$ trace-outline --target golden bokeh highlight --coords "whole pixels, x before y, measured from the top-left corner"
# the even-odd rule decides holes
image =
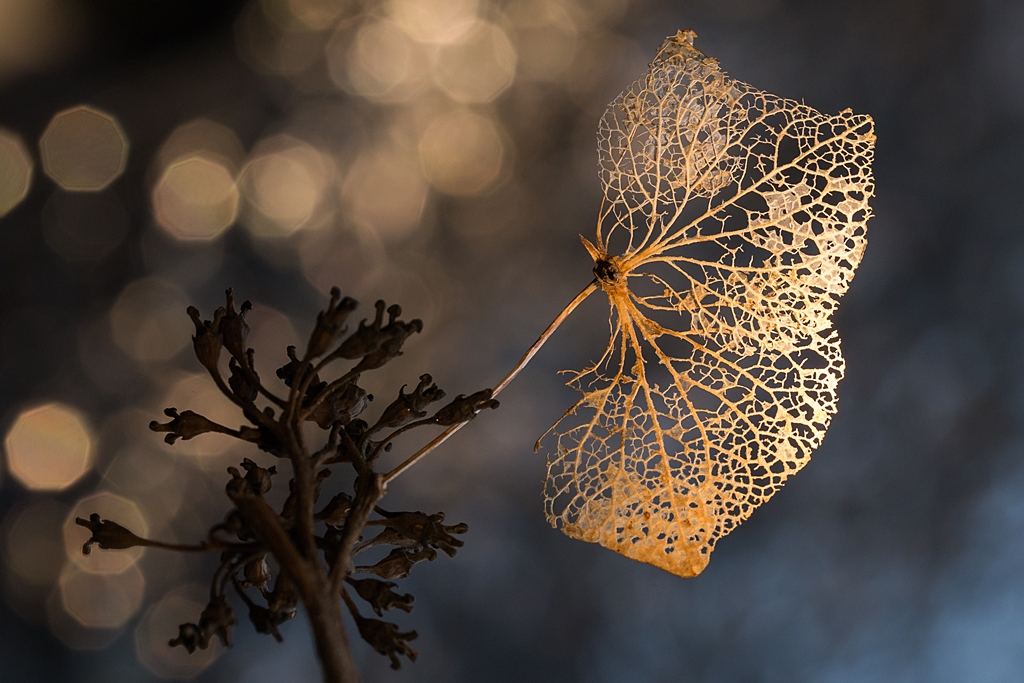
[[[355,4],[350,0],[280,0],[285,3],[292,16],[310,30],[321,31],[328,29],[335,25],[345,12]]]
[[[82,624],[73,616],[68,613],[64,606],[61,591],[59,587],[51,591],[45,602],[46,619],[51,633],[67,647],[76,650],[88,650],[95,651],[102,650],[110,646],[122,633],[124,629],[118,628],[109,629],[88,627]]]
[[[114,629],[122,627],[141,607],[146,582],[139,569],[133,565],[118,575],[106,575],[87,572],[71,563],[63,571],[58,582],[62,605],[66,612],[80,624],[89,628]]]
[[[419,149],[423,172],[429,182],[439,190],[448,194],[468,196],[480,194],[491,188],[500,177],[505,153],[501,134],[495,121],[465,109],[457,109],[439,115],[432,120],[425,130],[421,139]]]
[[[114,342],[134,359],[142,363],[168,361],[190,344],[190,330],[184,312],[189,304],[186,295],[177,285],[156,277],[147,277],[130,283],[123,289],[111,309],[109,319]]]
[[[0,82],[54,64],[75,48],[77,27],[82,23],[76,5],[58,0],[1,0],[0,5]]]
[[[165,679],[186,680],[192,678],[213,663],[223,650],[219,640],[214,638],[209,648],[197,650],[190,654],[182,647],[168,647],[168,629],[182,623],[193,622],[206,606],[209,592],[196,584],[175,588],[147,610],[135,628],[134,637],[136,655],[139,662],[155,675]]]
[[[56,491],[65,489],[77,482],[92,467],[93,445],[93,436],[86,420],[77,410],[59,403],[50,403],[45,405],[25,410],[19,414],[7,434],[4,442],[8,468],[12,475],[26,488],[38,491],[43,490]]]
[[[83,105],[58,113],[49,123],[40,140],[40,147],[43,171],[66,191],[99,191],[104,189],[122,174],[126,166],[128,153],[128,139],[116,118],[97,109]]]
[[[287,236],[309,224],[319,208],[334,177],[333,163],[323,154],[310,145],[286,135],[280,135],[260,142],[254,151],[251,159],[244,170],[242,186],[247,200],[254,211],[247,217],[246,226],[256,237],[270,238]]]
[[[43,498],[34,501],[22,508],[16,508],[9,513],[4,524],[5,561],[8,569],[20,579],[35,588],[45,588],[55,583],[67,560],[62,537],[62,527],[68,511],[67,505],[53,499]]]
[[[346,26],[342,26],[328,43],[325,50],[328,70],[332,80],[337,86],[373,100],[381,102],[404,102],[421,93],[429,75],[429,59],[422,46],[415,42],[396,23],[387,20],[369,19],[360,26],[353,37]]]
[[[474,23],[458,40],[439,47],[432,65],[433,78],[439,87],[454,100],[463,103],[483,103],[492,101],[511,85],[515,76],[517,56],[516,51],[508,37],[501,28],[491,23],[480,21]]]
[[[31,183],[33,168],[33,163],[28,151],[19,136],[10,131],[0,129],[0,218],[8,213],[23,200],[28,193]]]
[[[428,187],[412,154],[392,149],[382,148],[368,151],[357,158],[351,167],[342,188],[342,200],[346,219],[361,227],[370,230],[384,238],[401,238],[413,232],[419,225],[428,196]]]
[[[207,373],[184,374],[174,384],[159,405],[176,408],[180,412],[191,410],[202,415],[215,422],[233,428],[238,428],[243,420],[240,409],[220,392]],[[175,454],[205,459],[223,454],[239,443],[234,437],[218,433],[205,433],[188,440],[178,439],[174,444],[165,446],[165,450]],[[170,419],[159,416],[159,421],[163,422]]]
[[[146,537],[149,532],[149,525],[138,505],[127,498],[108,491],[102,491],[83,498],[77,502],[65,518],[62,528],[65,555],[82,571],[93,574],[116,575],[123,573],[136,564],[146,550],[142,546],[121,550],[103,550],[94,544],[89,555],[82,554],[83,545],[91,536],[91,531],[75,523],[76,518],[88,519],[92,513],[98,514],[104,519],[114,521],[140,537]]]
[[[515,40],[518,51],[517,78],[533,81],[550,82],[560,80],[572,64],[576,49],[578,31],[570,11],[565,3],[554,0],[525,0],[510,7],[508,16],[515,27]]]
[[[245,160],[246,152],[236,133],[229,127],[207,118],[197,118],[180,125],[170,134],[161,146],[155,158],[157,175],[172,164],[187,157],[200,156],[211,160],[228,169],[232,175],[237,174]]]
[[[218,236],[234,223],[238,214],[240,195],[232,174],[222,163],[198,155],[184,158],[174,162],[165,169],[153,191],[152,198],[156,219],[159,225],[176,238],[187,241],[209,240]]]
[[[471,29],[477,18],[478,0],[390,0],[386,5],[388,15],[411,37],[419,42],[441,44],[450,43],[458,40]]]

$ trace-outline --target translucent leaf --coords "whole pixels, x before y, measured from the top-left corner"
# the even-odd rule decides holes
[[[870,167],[875,137],[871,118],[845,111],[834,117],[731,79],[693,45],[694,32],[680,32],[664,42],[648,73],[612,102],[598,129],[600,169],[604,190],[595,243],[584,241],[595,261],[595,274],[611,305],[609,345],[602,358],[569,381],[584,395],[552,429],[558,440],[549,457],[544,506],[550,523],[574,538],[596,543],[684,577],[701,573],[715,545],[807,463],[836,410],[836,387],[845,370],[839,340],[829,321],[862,258],[873,183]]]

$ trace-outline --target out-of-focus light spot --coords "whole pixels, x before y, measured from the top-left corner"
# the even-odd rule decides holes
[[[101,650],[110,646],[122,633],[122,628],[107,629],[103,628],[95,628],[82,625],[79,621],[67,612],[63,604],[62,593],[59,587],[50,593],[45,606],[48,625],[54,636],[70,649],[79,650]]]
[[[175,285],[159,278],[149,277],[132,282],[124,288],[109,313],[113,341],[138,362],[166,361],[172,358],[190,343],[189,322],[184,314],[188,304],[185,294]]]
[[[503,162],[504,150],[500,132],[492,120],[466,110],[459,109],[437,116],[427,127],[420,142],[420,154],[423,171],[430,183],[443,192],[455,195],[473,195],[482,193],[493,185],[499,178]]]
[[[115,576],[90,573],[70,564],[61,574],[59,584],[62,604],[67,613],[83,626],[94,628],[114,629],[123,626],[141,607],[145,584],[145,580],[137,567],[133,566]]]
[[[182,647],[168,647],[168,626],[194,621],[205,607],[208,596],[201,586],[189,586],[178,587],[148,609],[135,629],[134,638],[137,658],[147,669],[160,678],[184,680],[192,678],[208,666],[218,657],[222,650],[219,640],[215,638],[208,649],[198,649],[190,654]]]
[[[58,403],[52,403],[23,411],[14,422],[5,439],[5,445],[8,467],[11,473],[22,485],[31,490],[62,490],[77,482],[90,468],[92,464],[93,437],[83,416],[73,409]]]
[[[244,162],[246,153],[236,133],[228,127],[209,119],[198,118],[178,126],[161,146],[156,158],[156,165],[158,173],[175,162],[190,156],[201,156],[229,169],[232,175],[236,174]]]
[[[350,0],[285,0],[293,16],[299,21],[312,30],[320,31],[332,27],[341,17],[344,12],[352,7],[355,3]]]
[[[323,200],[334,174],[333,163],[312,146],[286,135],[280,135],[263,141],[255,148],[251,160],[243,172],[243,187],[247,199],[258,215],[247,220],[246,225],[257,237],[281,237],[289,235],[309,223]]]
[[[326,36],[311,31],[299,21],[293,21],[283,25],[279,20],[280,8],[266,2],[251,2],[244,8],[235,26],[236,45],[240,57],[258,72],[286,76],[297,76],[314,64],[321,57]],[[270,17],[265,9],[270,8]]]
[[[43,169],[46,174],[65,190],[74,191],[99,191],[105,188],[123,173],[126,165],[128,152],[128,139],[118,121],[111,115],[87,106],[78,106],[57,114],[51,121],[41,137],[40,146]]]
[[[493,100],[511,85],[515,74],[517,57],[515,49],[502,29],[492,23],[477,22],[457,41],[440,46],[431,69],[435,82],[454,100],[466,103],[481,103]]]
[[[378,149],[366,153],[359,157],[350,169],[342,190],[342,195],[346,217],[356,224],[369,229],[385,238],[400,238],[415,230],[419,223],[426,203],[428,188],[413,157],[396,150]]]
[[[37,588],[52,585],[59,575],[66,561],[64,546],[61,540],[61,530],[68,511],[67,506],[57,501],[45,498],[36,501],[24,508],[12,510],[5,520],[5,556],[7,567],[22,580]]]
[[[207,373],[187,374],[176,381],[160,405],[177,408],[181,412],[185,410],[192,410],[220,424],[236,428],[242,421],[240,410],[219,391]],[[165,448],[176,454],[204,458],[221,455],[240,442],[228,435],[217,433],[206,433],[186,441],[180,439]],[[161,417],[160,422],[166,421]]]
[[[414,40],[427,43],[448,43],[459,39],[471,28],[477,16],[478,0],[392,0],[386,4],[388,13]]]
[[[175,162],[166,168],[153,191],[153,204],[157,222],[175,237],[184,240],[208,240],[217,237],[237,219],[239,204],[239,192],[230,171],[222,164],[201,156],[190,156]]]
[[[114,521],[140,537],[147,537],[150,528],[138,506],[131,500],[107,491],[101,491],[79,500],[65,519],[62,527],[65,553],[69,559],[83,571],[94,574],[120,574],[136,564],[145,551],[141,546],[122,550],[103,550],[94,544],[89,555],[82,554],[83,544],[90,539],[91,533],[88,529],[75,523],[76,518],[88,519],[92,513],[99,514],[103,519]]]
[[[0,4],[0,82],[30,71],[52,64],[68,54],[76,44],[75,30],[78,23],[76,5],[56,0],[3,0]]]
[[[128,215],[119,198],[108,193],[95,194],[70,193],[57,189],[42,210],[42,228],[45,240],[50,248],[64,259],[71,262],[89,262],[99,260],[116,248],[123,240],[129,229]]]
[[[515,40],[518,51],[517,77],[537,81],[554,81],[561,77],[571,65],[576,46],[576,27],[564,3],[556,0],[527,0],[509,7],[509,18],[516,27]]]
[[[24,199],[30,187],[33,168],[33,164],[30,156],[20,137],[9,131],[0,128],[0,217],[8,213]]]
[[[345,26],[338,30],[325,48],[328,69],[332,79],[339,87],[379,102],[398,102],[407,101],[422,91],[429,73],[427,56],[422,47],[410,39],[398,25],[391,21],[370,19],[360,27],[353,38]]]

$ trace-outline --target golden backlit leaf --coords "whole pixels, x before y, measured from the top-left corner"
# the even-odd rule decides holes
[[[836,410],[836,387],[845,369],[838,338],[829,321],[861,260],[874,185],[870,169],[874,140],[872,118],[845,111],[834,117],[731,79],[693,45],[694,32],[685,31],[665,40],[647,74],[612,102],[598,129],[600,169],[604,190],[595,243],[584,242],[596,262],[595,273],[611,304],[609,346],[600,360],[569,381],[584,395],[553,428],[558,446],[549,456],[544,505],[549,522],[574,538],[596,543],[684,577],[701,573],[715,545],[807,463]]]

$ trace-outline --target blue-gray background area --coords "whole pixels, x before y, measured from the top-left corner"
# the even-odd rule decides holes
[[[636,77],[665,36],[692,27],[702,48],[736,78],[831,113],[848,107],[875,117],[877,195],[865,259],[835,318],[847,362],[838,415],[809,465],[743,525],[720,542],[704,574],[685,580],[567,537],[547,526],[542,510],[543,455],[533,453],[533,443],[574,399],[556,371],[581,366],[600,352],[607,324],[603,301],[593,296],[504,394],[500,410],[486,413],[391,488],[390,505],[445,513],[471,527],[458,556],[419,565],[402,587],[417,596],[415,611],[394,620],[419,632],[419,660],[397,672],[360,640],[353,644],[366,681],[436,682],[529,681],[617,683],[848,682],[996,683],[1020,680],[1024,669],[1024,437],[1018,425],[1024,406],[1024,237],[1020,208],[1024,129],[1024,4],[1005,0],[937,1],[636,0],[606,29],[640,47],[641,60],[602,71],[599,94],[606,102]],[[176,125],[201,115],[231,124],[246,147],[278,128],[301,97],[332,97],[343,107],[348,94],[307,94],[286,79],[253,71],[236,56],[233,27],[243,2],[156,2],[151,17],[115,2],[83,1],[91,38],[75,58],[0,86],[0,125],[35,141],[53,113],[85,101],[117,114],[133,142],[127,172],[113,185],[131,220],[121,246],[95,264],[68,264],[46,246],[38,218],[54,184],[38,172],[28,199],[0,222],[0,413],[5,431],[21,406],[50,399],[73,403],[97,424],[145,394],[145,377],[131,372],[106,385],[81,368],[83,329],[105,312],[127,283],[159,270],[208,313],[225,287],[286,312],[302,332],[324,299],[287,258],[274,259],[237,225],[212,246],[168,246],[152,257],[154,228],[144,176],[156,148]],[[591,234],[600,197],[593,135],[601,110],[572,101],[556,87],[528,99],[512,89],[496,102],[507,128],[517,192],[464,199],[432,197],[430,238],[391,259],[420,281],[444,272],[450,305],[433,320],[421,311],[426,329],[404,382],[430,371],[451,396],[494,383],[592,275],[577,233]],[[24,618],[3,602],[0,606],[0,680],[15,682],[157,681],[136,659],[133,635],[139,616],[104,650],[74,650],[52,635],[45,619]],[[240,623],[234,647],[195,679],[204,683],[314,680],[320,674],[302,615],[282,628],[283,645]],[[360,244],[354,239],[348,267],[338,270],[337,285],[368,303],[377,295],[356,289]],[[33,497],[8,474],[0,487],[0,517]],[[212,571],[209,561],[188,559],[181,581],[201,582]],[[101,484],[95,473],[59,496],[70,504]],[[216,267],[204,277],[188,277],[205,250],[219,249]],[[218,496],[226,475],[220,469],[196,496]],[[148,587],[141,613],[171,587]],[[468,221],[497,223],[495,231],[454,229]],[[226,500],[213,502],[211,524],[227,509]],[[184,370],[198,370],[186,351],[177,361]]]

